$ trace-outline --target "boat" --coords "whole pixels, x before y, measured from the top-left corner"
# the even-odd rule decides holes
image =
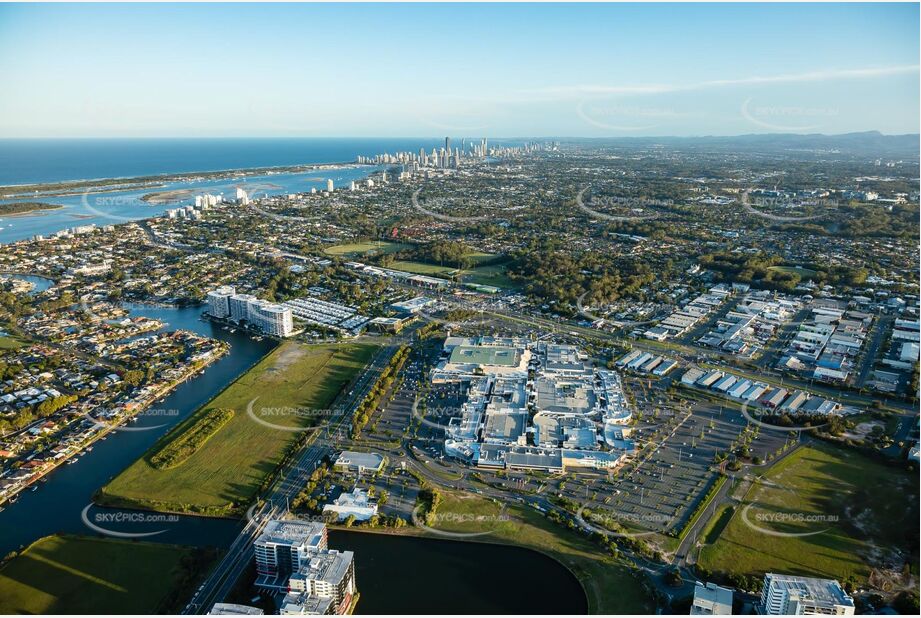
[[[37,491],[38,487],[38,485],[33,484],[31,488],[32,493],[33,492]]]

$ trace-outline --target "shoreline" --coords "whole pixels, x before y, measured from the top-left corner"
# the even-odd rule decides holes
[[[97,442],[131,421],[148,408],[160,398],[167,396],[171,393],[181,384],[229,353],[229,344],[218,353],[213,354],[205,360],[188,367],[181,377],[163,386],[135,411],[131,414],[123,416],[116,424],[96,422],[107,427],[96,434],[90,439],[84,442],[72,452],[62,457],[51,466],[43,470],[28,482],[14,492],[7,495],[0,502],[0,506],[12,504],[19,494],[40,482],[47,476],[73,458],[82,456],[86,450]]]
[[[209,177],[213,180],[229,175],[251,176],[284,173],[296,173],[332,167],[374,167],[373,164],[358,163],[353,160],[343,162],[326,162],[318,163],[219,169],[145,175],[139,176],[120,176],[14,184],[0,185],[0,200],[14,198],[22,193],[37,192],[41,195],[53,191],[68,191],[80,193],[80,189],[95,188],[103,188],[108,184],[145,184],[150,185],[154,183],[175,182],[202,177]],[[131,190],[130,186],[124,190]]]
[[[0,211],[0,221],[4,218],[14,218],[27,216],[44,213],[44,212],[58,210],[65,208],[63,205],[53,204],[36,203],[35,207],[30,209],[12,212],[7,213]],[[7,205],[11,205],[19,203],[29,203],[27,202],[12,202],[12,204],[0,204],[0,207]]]
[[[443,537],[436,534],[426,533],[424,529],[412,525],[397,529],[390,529],[382,528],[372,529],[360,526],[347,527],[339,524],[326,524],[330,530],[345,532],[357,532],[368,534],[401,537],[410,537],[431,540],[440,540],[461,543],[474,543],[486,545],[505,547],[512,547],[534,552],[552,560],[568,572],[578,582],[584,597],[587,614],[591,614],[592,605],[586,585],[576,572],[557,557],[546,551],[530,545],[506,541],[484,540],[480,537],[472,537],[463,539]]]
[[[213,514],[189,511],[175,511],[165,507],[170,505],[160,507],[147,503],[132,503],[130,499],[106,493],[106,489],[109,485],[118,475],[116,474],[94,492],[91,499],[95,506],[103,508],[126,508],[139,511],[220,519],[245,520],[246,511],[236,513]],[[247,374],[278,348],[277,344],[265,354],[256,359],[235,378],[226,384],[210,398],[199,406],[192,410],[180,421],[161,436],[136,459],[129,467],[139,460],[144,458],[157,447],[158,443],[174,429],[209,405],[218,397]],[[119,473],[125,472],[123,468]]]

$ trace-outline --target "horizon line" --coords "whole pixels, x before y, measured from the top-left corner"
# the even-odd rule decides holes
[[[508,135],[504,136],[473,133],[464,134],[398,135],[391,136],[371,135],[354,136],[342,135],[217,135],[205,136],[173,135],[153,136],[147,135],[87,136],[0,136],[0,141],[79,140],[175,140],[179,139],[194,140],[247,139],[332,139],[349,140],[372,139],[442,139],[446,136],[457,137],[485,138],[503,140],[602,140],[681,139],[730,138],[773,136],[820,137],[839,137],[855,135],[876,134],[882,137],[901,137],[910,136],[921,137],[921,132],[885,133],[877,129],[850,131],[838,133],[798,132],[755,132],[731,134],[713,134],[677,135],[673,134],[653,135],[628,135],[594,136],[566,135]]]

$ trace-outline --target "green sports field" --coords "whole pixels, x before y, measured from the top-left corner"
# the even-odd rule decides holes
[[[497,287],[505,289],[513,289],[519,287],[519,284],[511,280],[506,273],[506,268],[504,264],[491,264],[493,265],[478,266],[470,270],[464,271],[461,277],[462,282]]]
[[[100,491],[96,501],[105,504],[142,507],[149,509],[217,515],[239,514],[253,498],[263,481],[275,470],[287,447],[303,433],[286,429],[312,426],[325,419],[324,413],[336,396],[370,360],[377,346],[355,343],[314,346],[285,342],[206,405],[167,434],[140,459],[130,466]],[[195,425],[201,415],[216,408],[233,409],[236,413],[181,464],[167,469],[157,469],[150,464],[149,458],[161,449],[164,443],[178,438]],[[247,412],[248,404],[255,399],[252,410],[257,420]]]
[[[0,569],[0,614],[148,614],[174,612],[181,609],[181,601],[195,584],[188,580],[205,574],[204,570],[197,574],[188,572],[193,550],[172,545],[97,538],[54,535],[39,540]]]
[[[908,560],[917,573],[918,478],[897,467],[889,467],[852,451],[823,444],[800,449],[770,468],[747,493],[743,502],[729,515],[721,510],[710,523],[707,541],[712,543],[701,550],[699,564],[710,571],[759,577],[767,571],[831,578],[858,583],[865,582],[872,571],[867,556],[890,556],[894,550],[913,548]]]
[[[422,262],[396,260],[387,267],[397,270],[430,276],[449,278],[456,274],[461,282],[477,284],[509,289],[518,287],[516,283],[510,280],[506,274],[506,264],[499,263],[489,264],[488,262],[495,259],[496,255],[480,252],[476,252],[468,255],[473,261],[475,266],[466,270],[459,270],[453,267],[436,265]]]
[[[440,276],[448,279],[457,269],[447,266],[443,266],[421,262],[413,261],[396,260],[386,267],[396,270],[431,276]]]

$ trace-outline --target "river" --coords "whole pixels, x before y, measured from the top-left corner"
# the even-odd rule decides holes
[[[271,350],[276,344],[268,340],[257,342],[241,333],[231,333],[200,319],[201,308],[186,308],[144,307],[131,309],[132,315],[144,315],[166,321],[165,329],[184,329],[225,341],[231,344],[229,353],[205,369],[204,374],[180,385],[160,403],[155,403],[153,413],[140,415],[138,420],[111,434],[106,439],[95,443],[91,452],[86,452],[72,465],[66,464],[51,472],[35,491],[27,490],[19,495],[17,502],[7,505],[0,514],[0,555],[29,544],[40,537],[59,532],[90,534],[81,515],[97,490],[138,458],[165,432],[207,401]],[[239,527],[239,523],[227,520],[211,521],[199,518],[183,518],[183,525],[153,525],[153,529],[165,531],[148,540],[178,543],[223,545],[232,539]],[[202,544],[202,534],[208,541]]]
[[[32,284],[33,287],[29,293],[35,295],[47,290],[54,285],[54,281],[47,278],[35,275],[11,274],[7,274],[8,277],[26,281]]]
[[[27,545],[41,537],[60,532],[87,535],[102,533],[100,529],[142,540],[186,545],[228,547],[243,525],[237,520],[158,514],[118,509],[103,509],[91,505],[94,492],[143,454],[157,439],[274,348],[273,341],[257,342],[240,333],[232,333],[200,318],[201,308],[130,307],[131,313],[166,321],[165,329],[181,328],[231,343],[230,353],[204,370],[204,374],[185,383],[134,422],[98,442],[73,465],[64,465],[49,474],[34,492],[28,490],[0,513],[0,556]],[[576,578],[556,560],[530,550],[509,546],[332,530],[329,535],[330,548],[356,552],[356,578],[361,596],[358,611],[363,614],[550,614],[587,613],[585,594]]]
[[[328,179],[332,179],[337,190],[347,186],[352,181],[360,181],[381,168],[373,166],[348,166],[304,171],[295,173],[273,173],[256,176],[234,176],[229,172],[226,177],[209,180],[194,178],[139,189],[91,192],[60,196],[29,196],[0,200],[0,204],[13,202],[34,201],[62,206],[61,208],[16,215],[0,215],[0,244],[31,238],[36,235],[47,236],[64,229],[93,224],[100,226],[111,225],[158,216],[170,209],[194,203],[194,195],[208,193],[234,199],[237,187],[243,188],[253,198],[266,196],[308,192],[312,189],[326,190]],[[183,197],[167,204],[156,204],[141,199],[144,195],[167,191],[187,191]]]

